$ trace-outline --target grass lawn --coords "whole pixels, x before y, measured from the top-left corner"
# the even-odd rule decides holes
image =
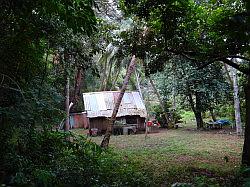
[[[162,186],[168,186],[176,182],[185,182],[210,184],[213,186],[227,186],[230,184],[233,186],[238,186],[237,183],[232,183],[240,167],[241,155],[243,142],[243,138],[240,138],[231,133],[234,130],[229,129],[201,131],[195,129],[194,123],[183,124],[183,128],[170,130],[162,129],[159,133],[149,134],[146,139],[144,134],[128,135],[111,136],[110,145],[115,153],[116,152],[121,156],[119,157],[137,162],[142,170],[151,173],[152,179],[154,184]],[[99,145],[103,137],[91,137],[90,139]]]

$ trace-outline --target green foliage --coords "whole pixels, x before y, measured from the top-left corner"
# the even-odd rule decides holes
[[[161,94],[165,100],[175,100],[175,104],[177,108],[182,108],[186,110],[191,110],[195,113],[196,112],[205,112],[217,108],[218,105],[221,106],[226,103],[232,98],[230,92],[230,85],[226,81],[220,66],[219,64],[213,66],[208,66],[200,70],[197,69],[197,65],[183,58],[174,58],[169,61],[165,66],[164,71],[158,73],[153,76],[156,82],[156,84]],[[189,121],[190,119],[187,115],[187,119],[184,115],[185,121]],[[179,113],[183,113],[180,110]],[[194,116],[190,116],[191,118]]]
[[[246,108],[245,93],[245,88],[247,85],[247,77],[242,74],[239,74],[239,82],[238,80],[239,86],[239,93],[240,101],[241,107],[240,105],[241,113],[241,119],[244,124],[246,121],[245,122],[246,118]]]
[[[16,145],[9,141],[9,146],[14,146],[12,152],[5,152],[1,167],[6,174],[4,183],[10,185],[28,185],[32,184],[45,186],[64,185],[80,185],[87,186],[91,185],[100,186],[119,186],[124,185],[128,186],[149,185],[148,180],[148,176],[139,168],[138,163],[135,162],[122,157],[112,151],[103,152],[99,146],[82,136],[77,136],[72,134],[52,131],[34,131],[28,135],[32,137],[26,148],[16,152],[15,149],[20,149],[20,144]]]
[[[0,33],[1,35],[0,44],[1,68],[0,73],[6,74],[17,81],[21,84],[25,84],[28,80],[32,79],[40,73],[43,66],[41,62],[42,58],[48,47],[48,40],[54,38],[58,38],[57,34],[61,32],[58,31],[64,26],[64,30],[69,29],[78,32],[89,34],[93,32],[96,23],[96,19],[92,7],[93,3],[91,0],[75,1],[72,0],[68,1],[44,1],[38,0],[34,1],[26,0],[18,2],[10,0],[12,1],[2,1],[0,5],[1,10],[0,17],[5,21],[0,23],[1,29]]]
[[[174,110],[172,113],[172,118],[174,122],[174,123],[178,123],[178,121],[182,120],[182,118],[181,114],[179,110]]]
[[[193,121],[191,120],[195,119],[194,113],[192,111],[188,111],[182,110],[180,112],[181,116],[184,121]]]
[[[160,105],[154,105],[148,110],[150,111],[150,115],[155,117],[156,120],[162,125],[163,125],[167,122],[164,121],[166,121],[164,115],[164,113],[161,108]]]
[[[6,180],[5,183],[18,185],[29,184],[33,183],[42,185],[69,184],[82,184],[86,185],[94,182],[89,176],[95,175],[96,169],[92,168],[97,166],[97,160],[98,156],[101,152],[101,150],[97,145],[87,141],[84,137],[73,137],[72,135],[60,132],[46,131],[38,132],[34,131],[29,133],[30,140],[26,145],[26,147],[20,147],[22,142],[16,145],[9,141],[9,146],[14,146],[12,152],[7,152],[4,158],[3,171],[7,173],[11,180]],[[15,149],[19,149],[21,151],[15,151]],[[71,139],[70,141],[66,139]]]
[[[160,105],[152,105],[154,106],[150,106],[149,111],[150,111],[150,115],[155,117],[156,120],[160,123],[162,127],[165,127],[166,121],[165,115]],[[169,102],[168,104],[167,102],[165,111],[167,111],[167,116],[168,114],[169,119],[171,119],[173,123],[177,123],[178,121],[182,119],[181,113],[176,110],[172,111],[169,110],[170,106]]]
[[[248,13],[246,11],[245,4],[242,0],[233,1],[227,0],[222,2],[206,1],[196,1],[192,0],[188,1],[157,1],[147,0],[131,1],[121,0],[120,5],[125,14],[136,21],[141,20],[142,28],[147,28],[147,32],[142,43],[138,38],[138,45],[137,49],[153,59],[157,57],[162,57],[159,59],[168,59],[177,55],[193,61],[198,65],[202,67],[204,63],[212,63],[221,60],[228,63],[227,58],[234,55],[242,55],[243,59],[248,51],[248,40],[249,30],[247,24]],[[162,64],[165,62],[159,63],[160,60],[156,60],[148,67],[156,69],[162,70]],[[139,38],[138,33],[134,33],[135,37]],[[242,68],[237,68],[245,72]],[[155,74],[155,71],[150,72]]]
[[[225,104],[217,106],[215,111],[216,113],[219,117],[228,119],[233,121],[235,116],[233,115],[235,115],[234,112],[235,112],[234,109],[233,105],[230,105]]]
[[[194,182],[195,186],[200,187],[208,187],[210,186],[215,187],[219,187],[220,185],[216,180],[216,178],[209,178],[205,176],[201,176],[199,177],[195,177]]]
[[[243,185],[241,186],[246,187],[250,185],[250,168],[243,168]]]

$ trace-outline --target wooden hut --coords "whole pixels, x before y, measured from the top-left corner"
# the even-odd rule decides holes
[[[85,110],[88,120],[89,118],[90,128],[97,128],[101,132],[106,131],[107,127],[109,121],[108,121],[111,116],[120,91],[104,91],[102,92],[97,92],[83,93],[83,98]],[[118,111],[116,120],[119,121],[126,126],[136,126],[136,130],[145,130],[145,121],[147,114],[145,106],[139,92],[135,91],[129,91],[124,94],[120,107]]]

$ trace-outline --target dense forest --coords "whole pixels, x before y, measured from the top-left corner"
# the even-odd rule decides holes
[[[250,3],[246,0],[105,0],[0,0],[0,136],[1,142],[0,155],[0,183],[4,186],[250,186],[250,52],[249,48],[250,34]],[[70,124],[70,114],[85,112],[86,106],[83,101],[82,93],[119,91],[112,113],[109,117],[106,131],[97,137],[90,137],[88,129],[74,130]],[[119,122],[116,118],[126,91],[137,91],[146,107],[145,125],[152,119],[158,121],[160,133],[151,134],[147,127],[139,134],[131,135],[113,136],[114,126]],[[210,128],[220,124],[219,128]],[[200,145],[199,150],[194,147]]]

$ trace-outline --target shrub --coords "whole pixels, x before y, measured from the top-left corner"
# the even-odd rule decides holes
[[[83,136],[75,135],[68,133],[52,131],[39,131],[41,132],[34,131],[31,135],[32,139],[32,143],[27,144],[27,147],[21,151],[17,151],[15,150],[6,152],[6,155],[1,166],[3,172],[7,174],[3,182],[8,185],[30,185],[32,184],[42,186],[69,185],[94,186],[144,186],[148,184],[147,176],[145,172],[142,171],[137,163],[127,158],[123,158],[118,154],[113,152],[112,150],[104,151],[96,144],[90,141]]]
[[[216,112],[219,117],[229,119],[233,121],[234,119],[234,110],[233,105],[221,105],[217,107]]]
[[[181,110],[180,113],[181,116],[184,121],[190,121],[194,119],[195,117],[194,118],[194,113],[191,111],[187,111]]]
[[[161,125],[161,127],[165,127],[166,121],[164,112],[163,112],[161,107],[159,106],[161,105],[153,105],[150,110],[151,110],[151,115],[154,116]],[[169,112],[169,110],[170,109],[165,110],[168,111],[167,113],[169,120],[170,120],[174,123],[176,123],[180,120],[182,119],[181,113],[178,111],[177,110]],[[169,108],[169,105],[167,103],[166,109],[167,107]]]

